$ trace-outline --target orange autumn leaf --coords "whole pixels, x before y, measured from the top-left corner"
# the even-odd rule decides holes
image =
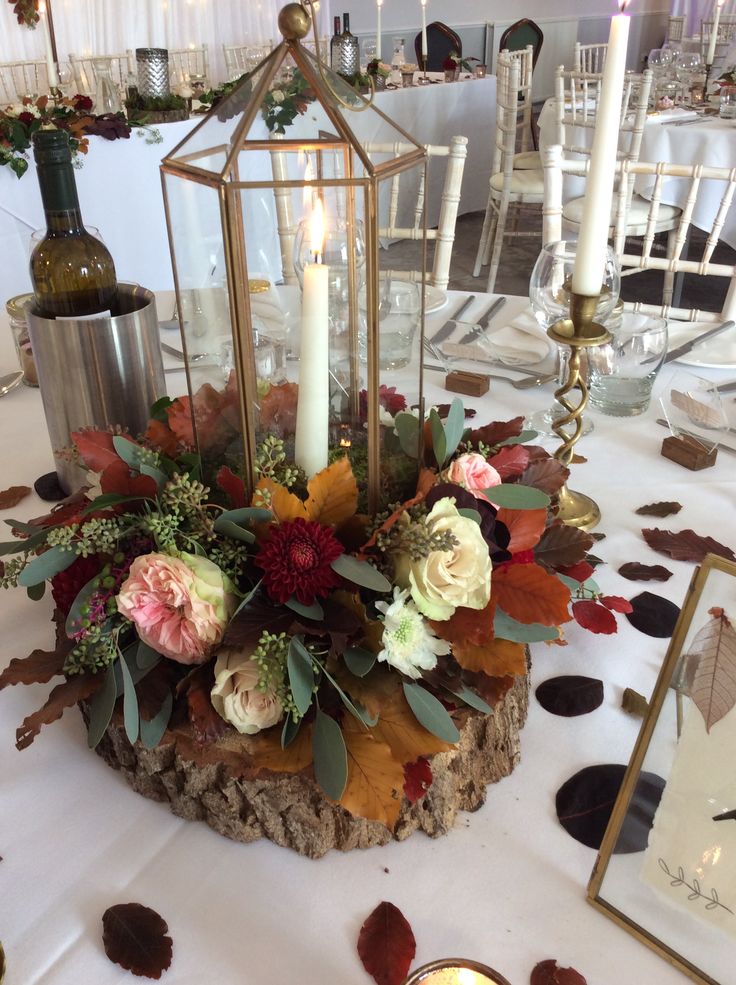
[[[508,615],[524,624],[539,623],[548,626],[555,626],[568,621],[572,618],[568,610],[570,591],[557,577],[548,573],[537,564],[510,564],[494,571],[492,582],[492,594],[499,607]]]
[[[404,772],[403,765],[394,758],[388,744],[377,739],[349,714],[343,721],[343,734],[346,742],[348,762],[348,782],[339,803],[354,815],[381,822],[393,830],[398,819],[403,797]]]
[[[455,643],[453,647],[453,655],[459,665],[465,670],[483,673],[491,677],[499,677],[508,675],[523,676],[527,673],[526,650],[523,644],[497,638],[480,647],[466,642]]]
[[[357,510],[358,496],[358,489],[348,457],[343,456],[311,478],[308,483],[308,497],[305,507],[309,518],[327,526],[334,526],[352,517]]]
[[[381,705],[379,722],[373,728],[373,734],[390,747],[393,757],[401,764],[411,763],[421,756],[430,756],[453,748],[453,744],[443,741],[425,729],[417,720],[410,708],[402,691],[396,688],[392,695]]]
[[[260,493],[265,491],[271,495],[267,505],[272,511],[278,522],[282,523],[300,518],[307,520],[309,517],[304,503],[295,495],[289,492],[286,488],[267,477],[262,477],[256,485],[252,501],[254,506],[264,506],[264,501]]]
[[[273,384],[260,401],[260,408],[261,424],[264,429],[282,435],[293,433],[296,426],[296,414],[298,399],[298,385],[292,382],[286,382],[281,384]]]
[[[281,728],[269,729],[259,732],[253,743],[252,754],[257,767],[278,772],[298,773],[312,763],[312,726],[303,724],[293,741],[284,749],[281,745]]]
[[[164,423],[154,419],[149,420],[147,429],[144,436],[149,443],[155,448],[167,456],[172,457],[176,456],[179,450],[179,440],[172,430]]]
[[[481,646],[491,641],[494,636],[494,626],[495,600],[491,599],[486,607],[482,610],[476,610],[464,607],[457,608],[450,619],[439,621],[429,620],[431,626],[436,635],[443,639],[455,644],[459,641]]]
[[[512,554],[531,549],[538,543],[545,528],[547,517],[547,509],[525,510],[514,510],[501,507],[498,512],[497,520],[501,522],[510,530],[510,541],[507,548]]]
[[[362,678],[357,677],[350,672],[341,660],[332,670],[333,675],[341,688],[347,693],[353,701],[359,704],[373,717],[381,715],[391,697],[400,686],[400,682],[396,675],[391,673],[385,664],[379,664],[374,667],[370,674]]]

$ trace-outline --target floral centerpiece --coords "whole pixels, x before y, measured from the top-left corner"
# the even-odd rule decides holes
[[[443,62],[443,69],[446,74],[453,73],[456,79],[460,71],[472,72],[473,68],[471,63],[480,61],[474,57],[463,58],[457,51],[452,51]]]
[[[393,389],[381,389],[382,431],[421,461],[415,494],[372,517],[359,512],[360,461],[338,453],[325,470],[309,478],[289,462],[280,430],[290,403],[281,395],[271,432],[258,449],[259,480],[249,503],[237,473],[224,464],[206,476],[201,458],[193,452],[190,398],[159,400],[146,434],[139,439],[115,431],[81,430],[74,435],[75,453],[89,471],[89,487],[33,523],[9,521],[19,538],[1,545],[4,587],[22,586],[36,599],[49,581],[55,608],[57,646],[12,661],[0,677],[0,687],[60,679],[43,707],[24,721],[17,731],[17,748],[29,746],[42,727],[80,701],[87,717],[90,746],[96,746],[117,719],[131,744],[147,749],[178,741],[180,755],[212,763],[220,755],[232,775],[305,774],[346,811],[394,828],[403,800],[421,798],[432,785],[431,756],[453,747],[466,716],[485,716],[518,676],[527,674],[527,643],[564,644],[562,626],[586,607],[581,623],[593,626],[589,607],[615,610],[618,601],[601,596],[586,557],[592,537],[557,520],[551,503],[568,470],[530,441],[520,419],[469,427],[461,401],[431,412],[424,424]],[[211,448],[227,446],[228,408],[207,385],[194,396],[201,437]]]

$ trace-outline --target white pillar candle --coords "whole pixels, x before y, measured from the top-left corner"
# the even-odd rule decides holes
[[[381,13],[383,2],[383,0],[377,0],[377,15],[376,38],[376,56],[380,63],[381,60],[381,53],[382,49],[381,38]]]
[[[50,34],[45,0],[40,0],[38,10],[42,24],[46,53],[47,71],[49,88],[59,88],[59,79],[57,67],[54,60]]]
[[[426,70],[426,63],[428,51],[426,13],[426,6],[427,0],[420,0],[421,4],[422,27],[421,48],[424,65]]]
[[[572,281],[572,290],[578,294],[591,296],[600,294],[603,277],[608,236],[611,220],[611,210],[620,121],[623,85],[625,71],[630,20],[629,16],[622,13],[612,18],[600,97],[591,153],[591,159]]]
[[[706,64],[712,66],[714,60],[719,24],[723,5],[726,0],[718,0],[715,11],[714,19],[712,25],[710,38],[706,56]]]
[[[311,232],[311,246],[316,260],[304,268],[298,398],[295,439],[295,461],[310,477],[327,467],[329,442],[329,267],[320,262],[324,239],[324,215],[321,201],[317,199],[312,217]]]

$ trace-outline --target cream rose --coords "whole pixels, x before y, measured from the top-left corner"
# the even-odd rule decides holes
[[[440,621],[450,619],[457,607],[464,607],[481,610],[489,603],[492,566],[488,547],[476,522],[459,514],[453,498],[446,497],[437,501],[425,521],[430,533],[450,532],[457,543],[449,550],[432,551],[428,557],[413,561],[409,560],[397,570],[397,580],[410,589],[411,595],[419,611],[428,618]]]
[[[283,715],[283,706],[278,696],[271,690],[258,690],[259,669],[257,664],[251,657],[236,649],[222,648],[218,654],[215,666],[215,684],[211,692],[212,705],[219,715],[243,734],[254,734],[279,722]]]
[[[447,479],[461,486],[477,498],[492,502],[484,491],[494,486],[501,484],[502,480],[496,469],[488,463],[482,455],[476,452],[461,455],[451,463],[447,471]]]

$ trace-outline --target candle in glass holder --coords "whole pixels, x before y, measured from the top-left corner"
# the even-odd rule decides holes
[[[428,51],[427,34],[426,11],[426,6],[427,0],[420,0],[421,4],[422,23],[421,34],[421,49],[424,68],[426,71],[426,64]]]
[[[507,979],[488,967],[477,962],[460,959],[445,959],[436,961],[415,970],[405,981],[402,985],[509,985]]]
[[[310,227],[311,245],[314,261],[304,267],[298,397],[295,440],[295,461],[310,478],[328,465],[329,423],[329,267],[321,262],[325,233],[324,213],[321,200],[316,199]]]
[[[40,0],[38,10],[43,29],[44,40],[46,52],[47,71],[49,88],[59,88],[59,77],[57,67],[54,59],[48,22],[48,14],[45,0]]]
[[[726,0],[718,0],[715,11],[706,57],[706,64],[711,67],[714,60],[719,24],[723,5]]]
[[[578,240],[577,253],[572,282],[573,293],[592,296],[600,294],[611,215],[612,197],[617,155],[623,86],[626,64],[630,17],[623,13],[628,0],[623,0],[620,14],[612,18],[591,154],[591,159]]]

